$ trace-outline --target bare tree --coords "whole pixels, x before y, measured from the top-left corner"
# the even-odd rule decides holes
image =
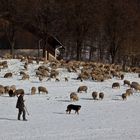
[[[126,5],[121,1],[113,2],[111,1],[108,5],[109,13],[107,13],[106,30],[105,28],[106,34],[108,36],[106,36],[109,48],[109,50],[111,58],[111,63],[114,63],[116,58],[117,53],[121,46],[123,42],[124,41],[125,41],[128,36],[129,33],[132,29],[132,24],[133,26],[132,20],[127,13],[127,7],[125,7]]]
[[[70,59],[84,60],[85,56],[81,53],[89,51],[89,60],[91,60],[93,56],[94,48],[96,47],[98,51],[98,60],[103,61],[109,53],[111,57],[111,62],[114,63],[119,55],[121,55],[122,49],[124,47],[133,48],[133,53],[137,53],[139,44],[140,15],[139,8],[140,4],[138,0],[111,0],[113,1],[107,0],[75,0],[39,0],[21,0],[23,1],[15,0],[0,0],[0,17],[5,19],[9,21],[10,25],[6,31],[7,37],[12,46],[14,46],[15,35],[15,30],[19,27],[30,32],[38,37],[38,40],[43,40],[41,44],[43,48],[43,57],[45,57],[45,48],[49,47],[47,44],[47,40],[50,34],[52,34],[56,36],[64,42],[65,47],[68,48],[67,55]],[[125,44],[131,44],[129,45],[123,45]],[[129,50],[125,53],[130,52]],[[138,55],[135,55],[136,58]]]

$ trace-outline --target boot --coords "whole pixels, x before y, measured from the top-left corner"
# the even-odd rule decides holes
[[[23,110],[23,121],[27,121],[25,113],[25,110]]]
[[[26,117],[24,120],[23,118],[23,121],[27,121]]]
[[[20,114],[18,114],[18,120],[20,120]]]

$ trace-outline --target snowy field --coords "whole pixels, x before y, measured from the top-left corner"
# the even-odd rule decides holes
[[[60,82],[55,82],[54,80],[48,81],[44,79],[41,83],[35,75],[35,70],[39,66],[35,64],[30,64],[28,72],[30,76],[30,80],[20,80],[21,76],[17,73],[23,69],[23,66],[21,62],[17,60],[12,60],[8,61],[9,69],[2,69],[0,73],[0,85],[16,85],[17,88],[23,88],[25,91],[25,103],[27,108],[29,112],[29,116],[26,114],[28,121],[18,121],[17,118],[18,111],[15,106],[16,106],[17,97],[10,97],[6,94],[0,96],[0,140],[136,140],[140,139],[140,92],[134,91],[134,94],[128,97],[126,101],[123,101],[120,95],[125,92],[128,87],[123,85],[123,81],[115,78],[103,82],[85,81],[81,82],[74,79],[78,75],[75,73],[69,73],[64,69],[60,69]],[[76,91],[79,86],[84,85],[88,86],[88,93],[78,93],[79,101],[75,102],[71,102],[69,96],[71,92]],[[70,115],[65,112],[67,105],[71,103],[81,105],[81,109],[78,116],[73,110]],[[38,87],[39,86],[45,86],[48,90],[48,94],[39,94],[31,95],[30,90],[32,86]],[[132,81],[136,81],[140,83],[140,79],[136,73],[125,73],[125,79]],[[103,100],[92,100],[92,91],[103,92],[105,95]],[[119,82],[121,86],[120,89],[112,89],[112,82]],[[13,78],[3,78],[3,75],[7,72],[13,72]],[[66,75],[69,79],[69,82],[65,82],[64,78]]]

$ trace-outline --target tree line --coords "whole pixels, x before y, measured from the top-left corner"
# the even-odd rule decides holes
[[[65,51],[62,56],[66,59],[83,60],[104,62],[105,61],[111,63],[126,63],[130,65],[139,65],[140,52],[139,48],[140,40],[140,0],[76,0],[15,0],[0,0],[0,16],[5,19],[9,21],[4,27],[7,37],[12,47],[14,46],[16,39],[14,34],[17,29],[16,27],[19,26],[28,31],[34,34],[46,42],[48,34],[52,34],[58,38],[63,44],[65,48]],[[44,43],[44,49],[46,44]]]

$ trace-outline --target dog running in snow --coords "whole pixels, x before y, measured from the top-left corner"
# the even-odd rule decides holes
[[[71,111],[71,110],[75,110],[75,113],[79,114],[79,110],[81,109],[81,105],[79,105],[69,104],[67,107],[66,113],[69,113],[70,115]]]

